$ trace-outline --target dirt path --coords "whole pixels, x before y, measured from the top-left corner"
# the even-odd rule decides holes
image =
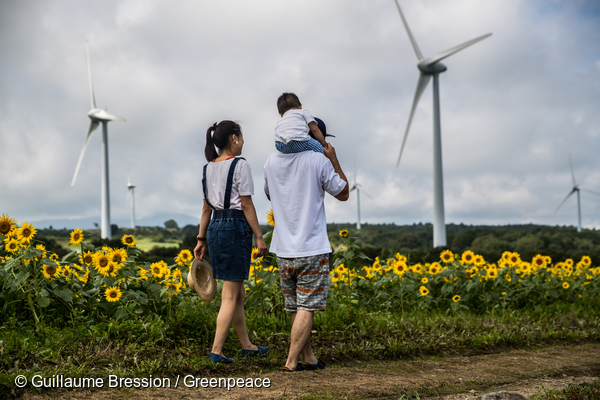
[[[317,372],[306,371],[297,373],[270,372],[253,378],[270,378],[271,388],[234,388],[229,391],[225,388],[185,388],[181,376],[178,389],[116,389],[91,392],[82,390],[54,392],[43,395],[25,394],[24,399],[45,399],[49,398],[72,399],[127,399],[131,398],[164,399],[300,399],[307,397],[314,399],[399,399],[403,395],[417,391],[420,398],[429,398],[451,400],[474,399],[480,394],[502,390],[517,392],[527,396],[535,394],[540,386],[561,389],[568,385],[597,380],[600,374],[600,343],[545,348],[537,350],[516,350],[495,354],[472,356],[456,356],[433,359],[408,361],[360,363],[356,365],[332,366]]]

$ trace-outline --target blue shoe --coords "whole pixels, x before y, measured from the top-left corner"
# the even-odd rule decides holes
[[[209,360],[216,363],[222,363],[229,364],[234,362],[235,360],[232,358],[222,356],[211,352],[209,356]]]
[[[248,350],[242,349],[242,357],[246,357],[254,355],[266,354],[268,351],[268,347],[264,346],[257,345],[258,349],[256,350]]]

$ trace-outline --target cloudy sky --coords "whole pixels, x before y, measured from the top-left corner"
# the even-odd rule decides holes
[[[432,86],[427,88],[418,106],[400,166],[395,167],[418,79],[417,60],[393,0],[215,1],[202,0],[174,1],[1,1],[0,5],[0,211],[25,222],[64,218],[100,218],[100,129],[92,137],[75,186],[69,186],[89,124],[90,97],[85,44],[89,40],[97,105],[128,120],[109,124],[111,197],[113,221],[128,221],[127,178],[136,184],[136,213],[138,218],[168,213],[201,215],[201,172],[206,128],[217,120],[232,119],[241,123],[246,140],[243,155],[251,164],[255,183],[254,201],[262,223],[270,206],[262,190],[264,161],[273,150],[273,129],[279,118],[275,104],[282,91],[294,91],[308,110],[325,120],[343,168],[352,182],[355,178],[373,198],[361,197],[362,222],[408,224],[433,221]],[[448,70],[440,76],[440,86],[446,223],[499,224],[526,223],[576,225],[576,196],[572,196],[557,213],[556,208],[573,187],[568,158],[571,153],[577,184],[600,193],[600,2],[593,0],[400,0],[404,13],[425,58],[491,31],[492,36],[444,60]],[[329,222],[356,222],[356,196],[345,203],[325,201]],[[581,203],[584,228],[600,227],[600,197],[582,191]]]

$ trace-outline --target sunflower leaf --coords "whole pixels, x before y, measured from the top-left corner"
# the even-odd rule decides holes
[[[71,290],[67,288],[58,289],[60,288],[58,288],[53,290],[53,293],[64,301],[68,303],[72,301],[73,297],[73,294]]]
[[[39,305],[44,308],[49,306],[50,304],[50,300],[46,297],[40,297],[42,296],[36,298],[36,299]]]

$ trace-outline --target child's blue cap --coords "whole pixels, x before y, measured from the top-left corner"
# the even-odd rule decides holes
[[[319,128],[324,137],[334,137],[336,136],[327,133],[326,130],[326,126],[324,122],[319,118],[315,118],[317,117],[314,118]],[[312,134],[311,135],[312,137]]]

